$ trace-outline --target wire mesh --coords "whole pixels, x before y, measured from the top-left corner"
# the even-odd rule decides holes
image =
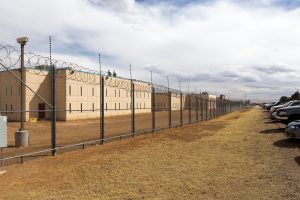
[[[62,151],[69,149],[83,148],[87,145],[91,145],[127,137],[132,137],[141,133],[154,131],[179,125],[205,120],[231,112],[241,108],[241,101],[230,101],[210,96],[206,93],[197,94],[184,92],[160,85],[143,81],[120,77],[110,73],[104,74],[99,71],[61,60],[52,60],[48,57],[30,53],[24,53],[24,76],[22,80],[20,67],[21,63],[21,52],[10,46],[0,45],[0,114],[8,117],[8,147],[3,149],[3,154],[6,165],[16,159],[20,161],[44,155],[49,156],[54,149]],[[25,114],[25,127],[29,134],[29,147],[23,148],[16,148],[15,132],[20,129],[21,113]],[[21,82],[25,88],[25,98],[21,97]],[[25,109],[21,109],[21,102],[25,102]],[[55,80],[56,89],[52,88]],[[56,130],[52,129],[54,123]],[[52,118],[54,113],[57,118]],[[53,105],[53,97],[56,103]]]

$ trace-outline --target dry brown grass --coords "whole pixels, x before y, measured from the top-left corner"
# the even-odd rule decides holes
[[[142,136],[134,139],[106,144],[102,147],[95,147],[76,151],[53,157],[44,158],[27,162],[22,165],[15,165],[4,167],[8,172],[0,177],[0,186],[2,190],[0,194],[0,199],[300,199],[300,153],[299,148],[300,142],[292,141],[287,141],[280,131],[277,131],[277,124],[267,123],[266,114],[258,109],[252,109],[245,112],[237,112],[209,121],[168,130],[158,134]]]

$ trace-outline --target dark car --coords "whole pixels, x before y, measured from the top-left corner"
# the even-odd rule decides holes
[[[278,109],[277,111],[276,118],[279,121],[283,122],[287,124],[289,123],[297,120],[300,119],[300,107],[299,105],[297,106],[292,106]]]
[[[285,135],[290,139],[300,139],[300,120],[295,120],[297,121],[294,121],[288,124],[285,129]]]
[[[274,102],[270,104],[268,104],[264,107],[268,110],[270,110],[272,106],[276,106],[282,103],[283,102],[277,101],[279,102]]]

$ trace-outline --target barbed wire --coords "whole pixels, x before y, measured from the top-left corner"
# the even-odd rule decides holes
[[[52,59],[52,64],[55,66],[57,78],[64,78],[68,80],[72,80],[94,85],[100,85],[100,71],[89,68],[73,63],[61,60]],[[153,86],[156,93],[166,93],[170,92],[173,94],[180,93],[180,91],[175,89],[169,88],[161,85],[140,80],[133,80],[128,78],[112,76],[106,75],[102,73],[105,78],[104,82],[105,86],[131,91],[131,80],[135,86],[135,91],[142,92],[151,92]],[[31,52],[26,52],[24,55],[24,66],[27,72],[39,76],[48,76],[51,66],[50,65],[50,58],[46,56],[39,55]],[[0,60],[2,64],[6,66],[6,68],[1,68],[0,66],[0,71],[14,70],[20,68],[20,51],[9,45],[0,45]]]

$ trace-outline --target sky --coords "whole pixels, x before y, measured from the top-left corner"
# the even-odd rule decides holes
[[[300,23],[300,0],[141,0],[25,0],[0,0],[1,5],[0,10],[0,44],[4,45],[9,44],[19,49],[16,38],[22,36],[28,36],[29,40],[25,50],[48,56],[49,49],[48,38],[52,35],[53,58],[70,62],[98,70],[98,54],[101,53],[102,63],[105,70],[116,70],[117,74],[124,77],[130,77],[129,67],[131,64],[133,78],[150,81],[150,71],[153,71],[153,81],[160,84],[167,85],[167,75],[169,79],[171,88],[178,89],[180,79],[183,90],[196,92],[205,91],[217,94],[223,94],[232,99],[248,99],[275,100],[284,95],[290,96],[294,92],[299,89],[300,81]]]

